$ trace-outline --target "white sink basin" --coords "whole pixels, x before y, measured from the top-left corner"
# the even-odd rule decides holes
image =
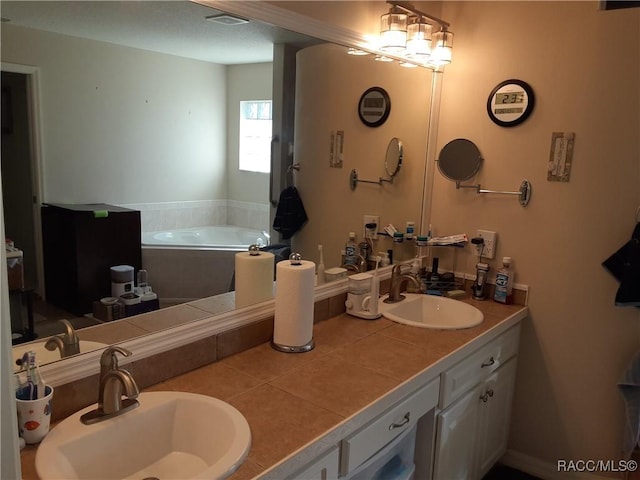
[[[36,469],[40,480],[61,479],[132,479],[141,480],[146,478],[169,479],[222,479],[232,474],[246,458],[250,447],[251,435],[248,423],[239,411],[223,401],[203,395],[179,392],[149,392],[138,395],[140,406],[116,417],[90,425],[81,424],[80,415],[96,408],[92,405],[67,418],[51,430],[39,446],[36,456]]]
[[[439,329],[459,329],[468,328],[479,325],[484,319],[482,312],[473,306],[460,301],[444,297],[421,294],[404,294],[406,298],[399,302],[391,304],[384,303],[385,296],[379,300],[379,310],[384,317],[396,322],[417,327]]]
[[[21,359],[26,352],[31,351],[35,352],[38,365],[42,365],[48,363],[61,359],[60,352],[58,349],[50,351],[45,348],[46,339],[45,341],[17,345],[12,348],[13,364],[14,372],[24,369],[15,362],[20,359]],[[99,349],[104,349],[109,345],[103,343],[90,341],[80,340],[80,353],[83,353]]]

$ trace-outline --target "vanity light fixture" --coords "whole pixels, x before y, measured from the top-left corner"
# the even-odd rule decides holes
[[[428,59],[431,54],[432,30],[433,26],[425,21],[424,17],[420,16],[415,18],[408,24],[408,35],[406,45],[408,54],[417,59],[425,61]]]
[[[436,65],[445,65],[451,63],[453,42],[453,34],[444,28],[435,33],[433,37],[433,49],[431,61]]]
[[[383,55],[376,55],[374,58],[375,61],[384,62],[391,62],[395,61],[391,58]]]
[[[381,15],[380,20],[380,42],[379,49],[385,52],[394,53],[402,53],[406,50],[407,32],[407,27],[408,15],[401,9],[395,5],[385,14]]]
[[[348,47],[347,53],[350,55],[359,56],[363,56],[370,55],[370,52],[363,50],[351,47],[349,49]]]
[[[384,54],[402,62],[434,67],[438,67],[451,63],[453,42],[453,33],[448,30],[450,23],[416,9],[410,2],[391,0],[386,0],[391,6],[388,13],[381,15],[380,20],[380,40],[377,49]],[[432,33],[437,27],[438,31]]]

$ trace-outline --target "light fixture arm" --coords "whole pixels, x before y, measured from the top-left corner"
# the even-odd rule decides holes
[[[397,7],[416,16],[423,17],[434,23],[437,23],[442,29],[446,31],[449,27],[450,23],[438,18],[423,12],[414,8],[412,4],[408,2],[393,0],[387,0],[387,3],[395,7]]]

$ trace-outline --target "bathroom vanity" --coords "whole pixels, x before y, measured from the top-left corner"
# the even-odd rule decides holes
[[[406,461],[406,468],[398,468],[398,474],[413,475],[414,479],[479,478],[505,452],[521,322],[528,315],[527,307],[503,304],[462,300],[479,308],[484,313],[484,321],[476,327],[459,330],[438,330],[410,327],[383,319],[369,321],[342,314],[314,324],[315,349],[308,353],[292,354],[277,352],[265,343],[150,387],[145,391],[183,391],[209,395],[225,401],[237,408],[249,422],[253,441],[248,457],[230,479],[291,479],[370,478],[377,468]],[[28,447],[22,452],[24,480],[38,478],[32,466],[36,448]],[[375,455],[380,465],[372,465],[371,456],[388,447],[389,456]]]

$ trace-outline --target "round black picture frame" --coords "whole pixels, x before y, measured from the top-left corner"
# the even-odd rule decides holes
[[[368,127],[378,127],[385,123],[389,116],[391,108],[391,102],[388,93],[383,88],[375,86],[368,89],[361,95],[358,104],[358,114],[361,121]]]
[[[491,120],[496,124],[502,127],[513,127],[519,125],[528,119],[534,109],[535,103],[535,96],[533,90],[529,84],[519,79],[508,79],[498,84],[490,93],[487,100],[487,112]],[[514,112],[510,110],[518,110],[518,107],[498,109],[495,108],[496,105],[497,95],[503,95],[501,104],[508,105],[517,105],[524,104],[521,112]],[[518,100],[522,97],[522,102],[511,100]]]

